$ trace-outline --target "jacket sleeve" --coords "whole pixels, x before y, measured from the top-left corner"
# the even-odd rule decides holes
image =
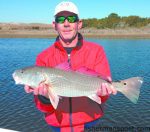
[[[105,52],[103,48],[100,48],[98,52],[97,53],[95,63],[94,70],[98,73],[99,73],[102,78],[107,79],[107,77],[111,77],[111,74],[109,65],[108,60],[106,56]],[[109,97],[109,95],[105,96],[100,96],[102,103],[106,102]]]
[[[44,112],[50,112],[50,113],[54,111],[54,109],[52,105],[51,104],[49,99],[41,95],[34,95],[34,99],[36,107],[41,111]],[[36,61],[36,66],[46,66],[46,65],[42,59],[40,59],[40,56],[37,56]]]
[[[48,113],[46,112],[51,113],[55,110],[54,109],[52,105],[50,104],[52,103],[46,103],[46,101],[43,102],[41,98],[46,98],[44,96],[36,95],[34,95],[34,99],[36,107],[41,111],[45,113]]]

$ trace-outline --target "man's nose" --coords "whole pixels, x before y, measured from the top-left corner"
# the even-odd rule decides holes
[[[69,23],[67,19],[64,21],[64,26],[69,26]]]

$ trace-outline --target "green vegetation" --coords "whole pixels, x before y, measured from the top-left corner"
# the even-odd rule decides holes
[[[138,16],[133,16],[123,17],[117,16],[119,15],[115,13],[111,13],[108,17],[100,19],[93,18],[91,19],[83,19],[83,25],[84,29],[86,27],[93,27],[98,29],[113,28],[118,28],[133,27],[138,28],[146,26],[149,24],[150,26],[150,18],[142,18]]]

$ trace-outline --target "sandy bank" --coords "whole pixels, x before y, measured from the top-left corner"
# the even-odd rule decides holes
[[[51,25],[47,24],[8,24],[0,23],[0,38],[52,38],[57,36],[57,32],[53,29]],[[141,28],[134,28],[116,29],[104,29],[84,28],[79,31],[86,37],[90,37],[105,38],[150,38],[150,27],[145,27]]]

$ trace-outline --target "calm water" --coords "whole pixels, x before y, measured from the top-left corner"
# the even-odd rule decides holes
[[[99,43],[104,46],[111,68],[113,80],[125,79],[134,76],[140,76],[144,77],[144,83],[141,89],[141,92],[138,104],[134,105],[127,99],[123,95],[119,93],[115,96],[111,96],[109,100],[106,105],[105,116],[101,120],[98,127],[126,127],[124,126],[133,127],[150,127],[150,39],[88,39],[89,41],[93,41]],[[12,78],[12,74],[15,69],[21,68],[27,66],[33,65],[35,61],[36,55],[51,44],[55,39],[0,39],[0,128],[5,128],[10,129],[27,132],[44,132],[51,131],[48,127],[43,118],[43,114],[36,109],[33,102],[33,96],[25,93],[23,87],[15,84]]]

